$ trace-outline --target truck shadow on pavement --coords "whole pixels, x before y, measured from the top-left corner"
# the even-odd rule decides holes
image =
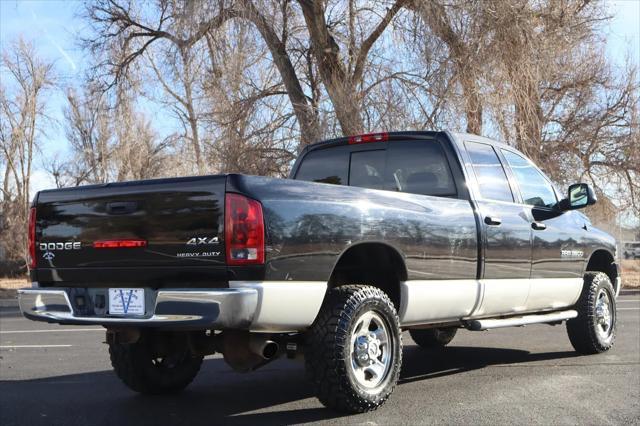
[[[495,348],[452,346],[441,349],[428,350],[415,346],[408,346],[403,350],[403,366],[399,384],[408,383],[476,370],[495,365],[519,364],[556,359],[571,358],[579,356],[576,352],[570,351],[539,353],[531,353],[525,350],[502,348]]]
[[[310,388],[305,380],[302,363],[278,360],[253,373],[244,375],[232,372],[220,358],[206,360],[200,374],[189,388],[180,394],[165,396],[150,396],[138,395],[125,388],[110,370],[30,380],[0,381],[0,422],[4,425],[21,424],[62,424],[66,425],[103,424],[125,425],[166,424],[266,424],[301,423],[338,418],[340,414],[324,408],[315,400]],[[527,351],[514,349],[452,346],[440,351],[429,351],[413,346],[406,346],[400,384],[390,402],[401,401],[402,384],[461,373],[493,365],[525,363],[578,356],[573,352],[556,352],[532,354]]]

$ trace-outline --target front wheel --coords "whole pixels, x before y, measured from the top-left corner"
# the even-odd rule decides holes
[[[185,340],[178,336],[170,341],[168,345],[159,345],[155,335],[148,333],[143,333],[138,341],[134,343],[109,343],[109,351],[112,365],[118,377],[132,390],[145,394],[159,394],[174,393],[182,390],[193,380],[199,371],[203,358],[202,356],[192,354]]]
[[[613,345],[616,333],[616,309],[615,292],[608,276],[601,272],[587,272],[585,276],[584,287],[576,307],[579,315],[575,318],[567,321],[567,332],[572,345],[577,352],[584,354],[594,354],[604,352],[610,349]]]
[[[307,375],[311,382],[319,399],[325,406],[342,412],[359,413],[374,410],[386,401],[397,384],[402,360],[402,344],[399,321],[394,305],[386,294],[381,290],[372,286],[350,285],[332,289],[327,296],[318,317],[307,334],[305,349],[305,360]]]

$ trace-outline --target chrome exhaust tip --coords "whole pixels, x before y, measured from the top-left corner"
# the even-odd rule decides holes
[[[250,339],[249,346],[250,351],[255,354],[260,356],[265,360],[269,360],[275,357],[278,353],[279,349],[279,345],[274,341],[258,336],[252,335]]]

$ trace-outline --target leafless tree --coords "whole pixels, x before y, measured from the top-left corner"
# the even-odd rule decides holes
[[[41,144],[47,114],[45,104],[47,93],[54,85],[54,73],[53,64],[42,59],[37,53],[33,45],[20,39],[10,44],[2,54],[1,66],[3,77],[0,86],[0,163],[3,167],[1,184],[2,196],[0,200],[0,227],[1,231],[0,243],[12,259],[26,259],[26,227],[31,194],[30,189],[34,157]]]
[[[88,14],[99,36],[87,41],[94,51],[118,43],[124,50],[118,61],[102,64],[117,81],[153,44],[163,40],[169,42],[182,54],[209,35],[213,36],[230,19],[245,19],[254,25],[271,54],[273,63],[279,72],[299,125],[302,144],[319,139],[320,129],[317,112],[303,88],[300,71],[294,65],[288,39],[290,35],[289,21],[296,22],[296,10],[300,11],[303,17],[310,51],[343,133],[350,134],[363,132],[361,89],[369,54],[373,46],[405,3],[401,0],[390,3],[387,9],[357,8],[355,1],[350,1],[345,9],[338,13],[336,22],[327,21],[328,2],[297,1],[295,6],[290,2],[264,2],[259,5],[250,0],[218,3],[214,5],[193,2],[181,9],[176,2],[163,1],[152,16],[148,13],[143,16],[130,1],[99,0],[90,4]],[[340,25],[344,17],[348,18],[348,26]],[[377,23],[373,17],[380,15]]]
[[[66,135],[73,153],[72,166],[74,170],[70,172],[74,179],[74,186],[83,183],[106,183],[115,177],[110,166],[113,147],[113,131],[111,113],[106,101],[106,95],[92,86],[86,86],[80,94],[76,89],[70,88],[67,92],[67,105],[64,111]]]
[[[114,101],[115,106],[111,105],[106,93],[89,84],[80,93],[72,88],[67,91],[67,105],[64,112],[66,133],[71,149],[71,156],[65,162],[56,157],[46,161],[45,166],[58,185],[73,186],[89,183],[98,183],[155,177],[162,173],[168,141],[161,142],[149,119],[136,110],[132,95],[125,90],[119,90]]]
[[[444,2],[440,0],[432,1],[413,1],[409,5],[420,17],[422,21],[429,31],[423,39],[423,43],[432,43],[431,37],[435,37],[442,41],[447,47],[447,59],[453,70],[453,79],[459,84],[461,91],[461,100],[455,100],[462,104],[466,123],[466,131],[470,133],[481,134],[483,123],[483,95],[481,88],[484,82],[483,77],[488,70],[486,65],[489,60],[489,38],[492,30],[491,26],[482,10],[486,5],[482,2],[467,0],[457,0]]]
[[[638,100],[637,71],[632,67],[615,71],[605,56],[602,25],[610,19],[603,5],[580,0],[537,2],[514,0],[500,8],[496,2],[485,2],[483,12],[493,24],[492,59],[489,63],[493,77],[489,84],[493,86],[495,96],[489,101],[499,112],[503,137],[541,164],[558,183],[569,183],[578,179],[590,181],[603,195],[608,194],[618,201],[618,207],[631,207],[639,211],[638,179],[640,166],[638,144]],[[613,194],[611,187],[618,188],[620,194]]]

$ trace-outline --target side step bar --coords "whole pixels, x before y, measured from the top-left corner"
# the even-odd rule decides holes
[[[566,310],[568,311],[555,312],[547,314],[533,315],[529,315],[518,317],[513,317],[501,319],[483,319],[467,321],[467,328],[474,331],[478,331],[499,328],[518,326],[522,326],[530,324],[558,322],[578,317],[577,311],[573,310]]]

